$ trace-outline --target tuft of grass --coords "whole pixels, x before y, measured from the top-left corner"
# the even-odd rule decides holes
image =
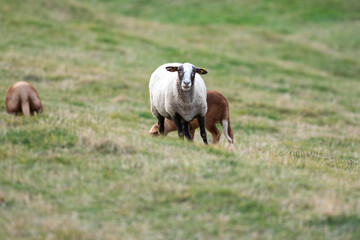
[[[29,149],[40,149],[45,150],[55,148],[70,148],[76,145],[77,140],[77,136],[69,131],[65,129],[57,128],[52,129],[28,129],[10,130],[5,132],[0,135],[0,143],[3,144],[21,145],[26,147]]]

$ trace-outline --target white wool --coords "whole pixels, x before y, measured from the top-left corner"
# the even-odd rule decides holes
[[[193,87],[194,89],[192,100],[190,97],[190,92],[181,90],[179,91],[177,87],[177,82],[179,81],[177,72],[170,72],[166,70],[166,66],[179,66],[183,64],[179,63],[166,63],[156,69],[151,76],[149,84],[150,98],[150,103],[152,112],[155,118],[159,114],[164,117],[169,118],[173,118],[177,112],[185,121],[189,122],[199,115],[204,117],[207,111],[206,92],[206,87],[203,80],[200,75],[196,73]],[[186,63],[184,65],[184,79],[186,79],[189,72],[193,65]]]

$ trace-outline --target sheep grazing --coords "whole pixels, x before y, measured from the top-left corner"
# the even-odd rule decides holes
[[[227,99],[220,93],[216,91],[207,91],[207,102],[208,110],[206,114],[205,128],[212,134],[213,139],[212,143],[215,144],[219,142],[221,133],[216,126],[216,123],[220,123],[222,126],[224,135],[230,143],[234,143],[233,136],[233,132],[230,123],[229,111],[229,107]],[[171,120],[165,119],[164,128],[164,135],[166,135],[170,132],[177,130],[175,123]],[[194,135],[195,129],[199,127],[198,119],[195,119],[189,123],[191,137],[195,136]],[[149,133],[154,136],[158,136],[159,135],[158,131],[159,127],[157,123],[150,129]]]
[[[149,84],[150,100],[151,111],[154,117],[158,119],[159,131],[162,136],[164,133],[164,124],[165,118],[173,120],[177,128],[179,137],[184,139],[184,134],[187,139],[192,140],[189,130],[188,123],[197,117],[199,124],[201,137],[206,145],[207,143],[207,139],[205,127],[205,115],[207,111],[206,92],[206,87],[203,80],[200,75],[206,74],[208,72],[204,69],[195,67],[195,66],[189,63],[168,63],[160,66],[152,73]]]
[[[6,107],[6,111],[11,114],[17,115],[21,113],[26,116],[33,115],[35,111],[37,114],[42,113],[43,109],[41,101],[39,95],[37,91],[33,86],[28,83],[23,81],[19,81],[12,84],[6,93],[5,103]]]

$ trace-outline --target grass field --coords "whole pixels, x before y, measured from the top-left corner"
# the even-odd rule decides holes
[[[0,0],[0,239],[283,239],[360,239],[360,2],[356,0],[276,0],[170,1],[60,0]],[[148,86],[150,75],[162,63],[175,61],[192,63],[209,71],[204,78],[208,90],[218,90],[229,100],[231,121],[236,143],[230,147],[223,135],[219,145],[204,146],[197,130],[194,143],[179,140],[175,132],[164,138],[151,138],[147,132],[156,121],[150,112]],[[5,92],[12,82],[26,80],[37,88],[44,105],[44,114],[30,118],[15,117],[5,113]]]

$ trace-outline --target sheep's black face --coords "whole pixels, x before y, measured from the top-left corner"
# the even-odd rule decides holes
[[[181,72],[182,78],[180,78],[180,74],[179,73],[179,78],[181,82],[181,86],[183,91],[189,91],[191,88],[194,82],[195,78],[195,68],[193,65],[185,63],[181,66],[182,70],[182,74]],[[178,72],[180,72],[179,70]]]
[[[177,73],[178,71],[179,80],[182,81],[184,77],[184,70],[183,65],[180,65],[178,68]]]
[[[183,91],[190,91],[191,88],[194,83],[196,73],[201,74],[205,74],[208,72],[204,69],[196,68],[195,66],[189,63],[185,63],[182,65],[178,66],[174,66],[166,67],[167,70],[171,72],[173,72],[177,71],[178,73],[180,83]]]

